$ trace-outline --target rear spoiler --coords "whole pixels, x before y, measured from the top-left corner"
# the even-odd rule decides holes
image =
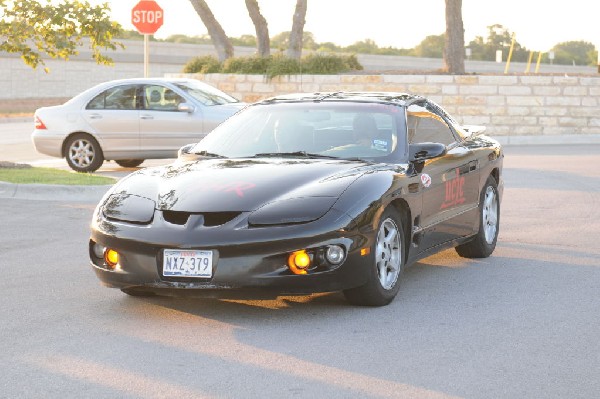
[[[469,135],[472,136],[476,136],[482,134],[486,131],[486,127],[485,126],[473,125],[464,125],[460,127]]]

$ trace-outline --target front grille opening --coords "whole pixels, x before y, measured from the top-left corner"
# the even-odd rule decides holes
[[[242,212],[209,212],[203,213],[204,219],[204,226],[210,227],[217,226],[224,224],[232,220]]]
[[[204,220],[203,226],[212,227],[222,225],[232,220],[242,213],[240,212],[214,212],[194,213],[181,211],[163,210],[163,216],[166,221],[172,224],[180,225],[184,225],[188,222],[190,215],[202,215]]]
[[[190,212],[174,211],[166,210],[164,211],[163,212],[163,216],[166,221],[173,224],[180,225],[185,225],[187,222],[191,214]]]

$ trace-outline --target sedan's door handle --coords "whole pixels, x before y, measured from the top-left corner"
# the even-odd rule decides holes
[[[151,115],[142,115],[141,114],[140,119],[148,120],[149,119],[153,119],[153,116]]]
[[[97,113],[92,113],[94,114],[90,114],[89,117],[91,119],[102,119],[102,115],[101,115]]]

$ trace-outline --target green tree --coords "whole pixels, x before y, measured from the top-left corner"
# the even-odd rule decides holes
[[[256,44],[259,57],[268,57],[270,54],[270,41],[268,27],[268,23],[260,11],[260,8],[257,0],[245,0],[247,10],[252,21],[255,27],[256,36],[255,43]]]
[[[444,49],[445,41],[445,34],[438,35],[432,35],[428,36],[415,47],[413,51],[413,55],[417,57],[436,58],[442,58]]]
[[[445,15],[446,23],[445,44],[443,52],[443,56],[444,70],[452,74],[465,74],[465,65],[464,61],[465,55],[465,50],[464,31],[462,15],[462,0],[445,0]]]
[[[276,48],[280,51],[286,51],[289,47],[291,31],[285,31],[276,35],[271,38],[271,45]],[[318,49],[321,44],[315,42],[313,33],[309,32],[303,32],[303,48],[306,49],[314,50]]]
[[[227,59],[233,57],[234,53],[233,45],[220,24],[216,19],[210,8],[204,0],[190,0],[190,2],[206,27],[217,52],[220,63],[223,62]]]
[[[271,41],[271,46],[278,49],[279,51],[283,51],[288,48],[289,44],[290,31],[284,31],[274,36],[270,39]]]
[[[230,38],[232,44],[236,46],[255,47],[257,46],[257,38],[253,35],[244,34],[237,38]]]
[[[302,52],[305,20],[307,9],[307,0],[297,0],[292,20],[292,26],[289,41],[289,46],[287,50],[287,57],[297,60],[300,60]]]
[[[595,51],[595,46],[591,43],[584,41],[568,41],[556,44],[551,50],[555,53],[554,63],[559,64],[574,65],[596,65],[597,61],[597,54]]]
[[[106,49],[115,50],[125,47],[120,42],[114,41],[114,37],[122,31],[121,25],[110,20],[108,5],[92,6],[86,1],[78,1],[64,0],[59,3],[54,4],[49,1],[43,4],[36,0],[0,0],[0,51],[20,54],[25,63],[34,68],[40,65],[45,66],[43,56],[67,60],[71,57],[79,53],[78,49],[84,45],[84,39],[89,39],[89,45],[92,51],[92,57],[99,64],[112,64],[112,59],[101,52]],[[44,71],[48,72],[48,68],[44,67]]]
[[[484,40],[481,36],[477,36],[474,40],[469,43],[468,47],[471,49],[472,59],[479,60],[491,61],[495,60],[497,50],[503,50],[503,59],[506,60],[512,41],[513,33],[502,25],[498,24],[487,26],[488,30],[488,37]],[[529,55],[529,50],[524,47],[515,39],[511,61],[515,61],[526,62]]]
[[[364,40],[355,42],[355,43],[346,47],[345,50],[349,52],[359,53],[366,54],[378,54],[379,48],[375,41],[371,39],[366,39]]]

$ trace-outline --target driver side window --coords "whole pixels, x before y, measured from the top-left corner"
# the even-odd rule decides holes
[[[429,142],[441,143],[447,146],[456,141],[454,136],[448,124],[438,115],[430,111],[426,108],[422,106],[412,104],[407,111],[407,120],[408,138],[409,144]]]

